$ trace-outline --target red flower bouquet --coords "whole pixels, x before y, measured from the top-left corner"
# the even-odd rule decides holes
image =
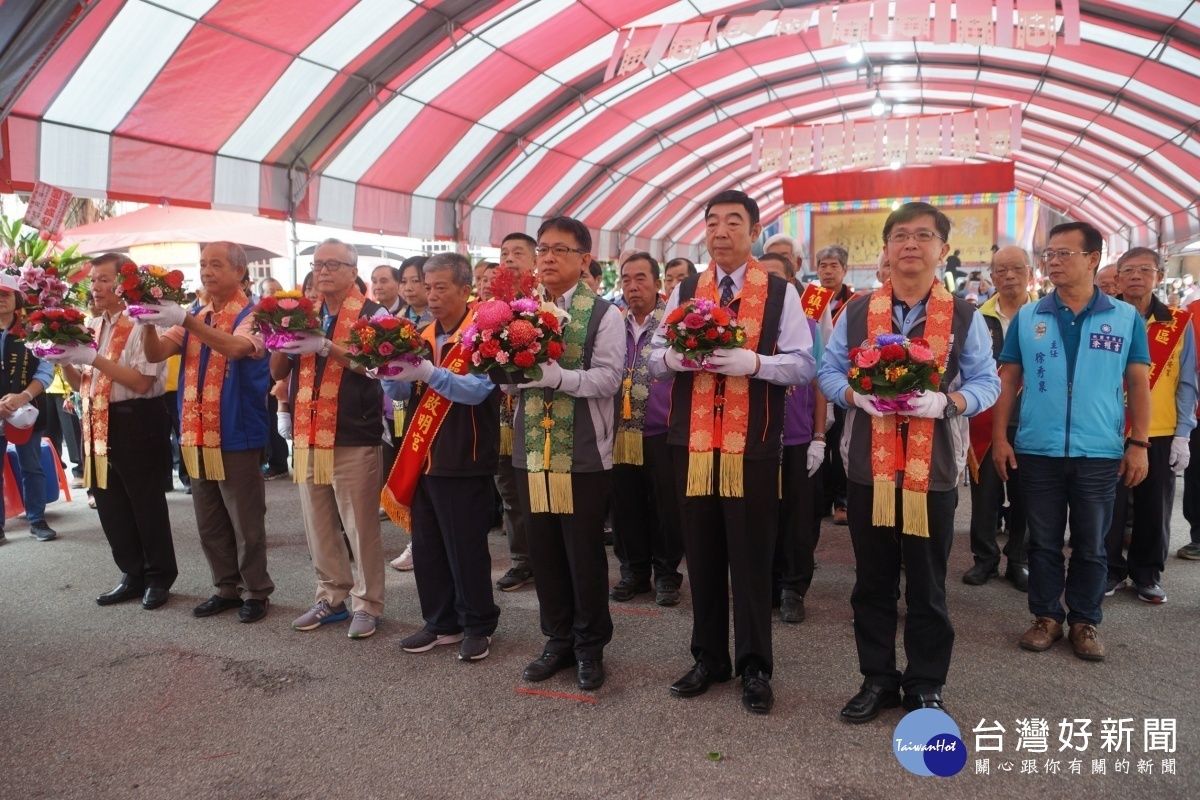
[[[125,300],[129,316],[136,318],[153,312],[153,306],[160,305],[164,302],[182,304],[186,299],[186,294],[183,289],[184,275],[180,270],[170,270],[154,265],[147,265],[140,268],[134,264],[128,262],[120,270],[120,282],[114,287],[114,292]]]
[[[929,343],[921,338],[909,339],[899,334],[881,334],[871,343],[852,349],[849,354],[851,365],[848,374],[849,385],[857,393],[875,395],[877,407],[882,411],[897,411],[910,409],[907,401],[923,390],[939,391],[941,374],[945,370],[937,364]]]
[[[320,318],[314,304],[299,291],[281,291],[272,296],[262,298],[252,311],[253,328],[263,336],[265,348],[272,350],[310,335],[324,336]]]
[[[716,350],[741,348],[747,341],[746,333],[729,311],[713,301],[703,298],[696,298],[674,309],[664,321],[666,338],[669,346],[684,356],[687,366],[702,365],[707,357]]]
[[[536,275],[503,268],[496,272],[490,287],[495,299],[475,305],[473,322],[463,331],[462,344],[471,357],[470,371],[477,374],[486,374],[496,383],[520,383],[541,378],[541,364],[559,359],[563,351],[563,328],[567,315],[553,304],[540,301]]]
[[[26,319],[24,336],[26,347],[38,358],[61,355],[70,348],[82,346],[96,348],[91,331],[86,327],[84,314],[77,309],[69,307],[36,310]]]
[[[406,361],[415,365],[419,360],[419,352],[424,346],[424,341],[411,321],[393,316],[384,309],[380,309],[373,317],[360,319],[351,327],[348,348],[350,360],[368,369],[375,369],[379,377],[391,377],[400,372],[400,366],[392,362]]]

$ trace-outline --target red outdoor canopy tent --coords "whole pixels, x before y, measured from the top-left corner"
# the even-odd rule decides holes
[[[716,190],[738,186],[758,196],[768,221],[785,209],[779,173],[757,173],[749,165],[754,127],[869,119],[877,97],[898,114],[926,114],[1021,104],[1023,112],[1021,147],[1012,153],[1016,188],[1065,213],[1097,223],[1117,246],[1178,242],[1199,234],[1200,4],[1183,0],[1048,0],[1079,41],[1024,48],[896,39],[864,41],[860,60],[851,64],[845,43],[828,44],[829,2],[738,3],[709,0],[538,0],[324,0],[297,14],[292,3],[245,0],[3,0],[0,4],[0,184],[26,191],[38,180],[86,195],[232,210],[387,233],[494,244],[508,231],[533,229],[545,215],[565,212],[591,226],[600,256],[631,246],[662,252],[703,239],[699,208]],[[675,31],[699,23],[708,33],[691,58],[660,57],[654,65],[607,77],[615,46],[630,30]],[[734,36],[729,19],[783,10],[804,24],[781,36],[777,20]],[[951,18],[966,1],[932,0],[938,28],[952,34]],[[1013,14],[1014,0],[995,0],[996,13]]]

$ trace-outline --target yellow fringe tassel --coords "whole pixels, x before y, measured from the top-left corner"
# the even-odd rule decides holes
[[[874,480],[872,525],[882,527],[891,527],[895,525],[895,480]]]
[[[630,390],[626,389],[623,393],[622,414],[622,418],[629,421],[632,417]]]
[[[906,488],[903,492],[903,514],[904,518],[903,533],[923,538],[929,538],[929,532],[926,495]]]
[[[713,472],[713,451],[689,452],[689,458],[686,496],[703,496],[712,494]]]
[[[550,509],[545,472],[528,472],[528,478],[531,513],[549,513]]]
[[[95,484],[96,488],[107,489],[108,460],[106,456],[92,456],[92,467],[95,477]]]
[[[504,456],[512,456],[514,451],[514,437],[513,428],[501,425],[500,430],[500,434],[499,455]]]
[[[411,536],[411,511],[396,500],[389,489],[385,487],[381,493],[381,506],[393,522]]]
[[[406,415],[406,408],[403,403],[394,401],[393,408],[393,436],[399,439],[403,434]]]
[[[551,436],[549,426],[547,426],[544,445],[544,457],[543,470],[549,473],[551,462]]]
[[[202,448],[205,476],[206,479],[220,481],[225,479],[225,475],[220,448]]]
[[[334,451],[331,449],[317,449],[315,455],[313,466],[313,484],[332,485],[333,481],[334,463]]]
[[[553,514],[574,514],[571,473],[558,473],[550,472],[548,476],[550,499],[550,508]]]
[[[181,456],[188,474],[193,479],[200,479],[199,456],[199,448],[192,446],[181,446]]]
[[[728,454],[722,453],[720,468],[721,478],[720,495],[723,497],[744,497],[744,462],[742,454]]]
[[[298,446],[293,448],[293,479],[295,483],[305,483],[307,480],[310,450],[308,447],[300,447]]]
[[[615,438],[613,456],[613,464],[636,465],[640,466],[644,463],[642,434],[634,431],[618,431]]]

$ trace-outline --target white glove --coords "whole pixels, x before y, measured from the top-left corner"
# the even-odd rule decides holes
[[[744,348],[715,350],[706,360],[705,370],[729,376],[749,376],[757,372],[759,365],[757,353]]]
[[[66,352],[56,358],[60,363],[78,366],[87,365],[92,365],[98,355],[98,351],[92,347],[88,345],[80,343],[75,343],[65,346]]]
[[[684,355],[673,349],[668,348],[664,354],[664,362],[667,367],[676,372],[690,372],[699,371],[704,368],[699,365],[689,366],[684,364]]]
[[[563,373],[562,368],[555,362],[549,362],[542,365],[542,377],[536,380],[517,385],[519,389],[542,388],[546,388],[557,389],[561,384]]]
[[[1186,470],[1190,463],[1190,445],[1188,437],[1174,437],[1172,440],[1169,460],[1169,464],[1175,473],[1180,473]]]
[[[814,440],[810,442],[807,453],[807,459],[808,477],[814,476],[824,461],[824,457],[826,446],[826,442],[822,440]]]
[[[279,435],[285,439],[291,440],[293,437],[292,414],[288,412],[277,412],[277,431]]]
[[[834,405],[831,401],[827,403],[824,431],[827,434],[835,422],[834,409]]]
[[[142,306],[149,312],[138,316],[132,316],[125,312],[131,319],[140,324],[152,324],[164,327],[183,325],[187,312],[183,307],[176,303],[165,301],[156,304],[149,304]]]
[[[319,353],[326,347],[328,340],[321,336],[313,334],[298,334],[295,340],[279,346],[277,350],[286,354],[299,356]]]
[[[427,384],[436,369],[428,359],[421,359],[416,365],[407,360],[393,362],[401,368],[399,372],[390,377],[383,377],[382,380],[413,382],[419,381]]]
[[[874,401],[875,395],[863,394],[856,392],[852,392],[851,395],[854,405],[863,410],[871,416],[882,417],[887,414],[877,408]]]
[[[929,418],[941,418],[949,401],[948,395],[942,392],[922,391],[914,398],[909,401],[910,408],[906,410],[901,410],[896,413],[910,416]]]

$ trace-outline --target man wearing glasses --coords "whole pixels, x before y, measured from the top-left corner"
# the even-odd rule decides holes
[[[971,418],[970,425],[972,483],[971,548],[975,563],[963,576],[963,582],[969,585],[982,585],[997,574],[1001,552],[996,540],[999,510],[1006,492],[1009,500],[1007,523],[1008,542],[1003,550],[1008,564],[1004,575],[1018,590],[1027,591],[1028,574],[1025,538],[1025,514],[1015,473],[1008,481],[1001,481],[988,454],[991,443],[991,413],[985,412]],[[998,361],[1010,323],[1022,306],[1033,298],[1028,289],[1032,270],[1025,249],[1008,245],[994,253],[991,265],[991,276],[997,292],[978,309],[991,335],[994,360]],[[1008,426],[1009,443],[1014,440],[1017,421],[1015,413]]]
[[[1029,576],[1028,603],[1035,622],[1018,643],[1024,650],[1045,651],[1064,636],[1063,622],[1070,623],[1069,639],[1079,659],[1102,661],[1106,653],[1097,633],[1108,574],[1104,541],[1113,516],[1113,499],[1119,479],[1132,488],[1147,476],[1150,413],[1149,358],[1145,325],[1132,305],[1107,297],[1093,283],[1103,244],[1102,233],[1086,222],[1070,222],[1053,227],[1040,258],[1055,289],[1036,303],[1025,304],[1013,321],[1001,355],[1002,394],[993,411],[992,459],[1002,481],[1019,462],[1021,490],[1027,511]],[[1022,407],[1014,445],[1008,442],[1007,429],[1020,390]],[[1071,552],[1069,567],[1064,569],[1064,532],[1069,520]],[[1127,393],[1130,426],[1127,438],[1123,390]]]
[[[1145,321],[1151,362],[1148,472],[1145,480],[1133,489],[1118,484],[1111,524],[1107,536],[1108,579],[1105,596],[1111,596],[1130,579],[1139,599],[1152,604],[1165,604],[1167,597],[1159,582],[1169,544],[1171,516],[1175,492],[1175,473],[1186,470],[1190,461],[1189,435],[1196,426],[1197,366],[1195,342],[1189,312],[1168,307],[1153,294],[1166,272],[1156,251],[1139,246],[1124,253],[1117,263],[1118,280],[1122,293],[1120,298],[1134,307]],[[1122,551],[1131,494],[1133,502],[1132,532],[1127,559]]]
[[[849,304],[836,323],[818,374],[823,394],[848,412],[841,444],[847,467],[848,523],[856,560],[856,581],[851,597],[862,687],[840,712],[848,723],[869,723],[885,708],[944,708],[942,692],[949,670],[955,636],[946,605],[945,581],[958,499],[958,477],[966,463],[966,448],[960,416],[971,417],[992,406],[1000,390],[986,324],[966,300],[952,296],[935,274],[949,250],[950,220],[932,204],[914,202],[902,205],[886,219],[882,240],[891,269],[890,280],[864,300]],[[942,366],[937,390],[924,391],[904,403],[887,403],[849,388],[850,368],[872,366],[850,350],[849,344],[869,340],[877,345],[902,337],[909,339],[911,351]],[[902,566],[905,576],[904,671],[898,670],[895,645]]]
[[[621,383],[625,352],[624,325],[620,310],[594,293],[581,278],[591,260],[591,233],[578,219],[553,216],[539,227],[536,254],[540,278],[551,302],[571,316],[563,327],[564,347],[560,358],[542,365],[541,377],[504,390],[515,393],[513,465],[517,472],[517,488],[525,521],[543,632],[548,638],[542,655],[524,669],[524,679],[533,682],[544,680],[577,663],[576,684],[584,690],[596,690],[604,683],[603,651],[613,635],[608,603],[608,562],[603,540],[603,523],[612,489],[614,399]]]

